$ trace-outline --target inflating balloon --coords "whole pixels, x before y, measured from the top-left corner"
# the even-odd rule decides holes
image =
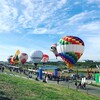
[[[28,57],[29,56],[25,53],[21,53],[19,56],[19,61],[23,64],[27,61]]]
[[[20,63],[19,59],[18,55],[19,57],[20,51],[21,50],[17,50],[14,56],[13,57],[14,64],[19,64]]]
[[[7,59],[9,64],[13,65],[14,63],[13,59],[13,55],[12,55],[7,58],[9,59]]]
[[[73,66],[79,59],[82,55],[84,51],[84,43],[80,38],[73,36],[66,36],[62,38],[61,38],[55,47],[57,49],[52,48],[55,46],[51,46],[51,49],[50,49],[56,56],[60,56],[69,68],[72,68]]]
[[[49,58],[50,57],[46,54],[43,54],[43,56],[41,62],[43,62],[43,64],[47,62],[48,62]]]
[[[37,51],[33,51],[30,55],[30,57],[32,61],[35,65],[36,68],[37,64],[41,61],[43,56],[43,52],[39,50],[35,50]]]
[[[56,43],[52,45],[50,49],[55,55],[56,57],[60,55],[58,54],[57,49],[57,43]]]
[[[18,57],[20,53],[20,50],[17,50],[14,56],[11,55],[8,59],[9,64],[18,64],[19,62],[19,57]]]
[[[20,50],[17,50],[14,56],[18,56],[20,54]]]

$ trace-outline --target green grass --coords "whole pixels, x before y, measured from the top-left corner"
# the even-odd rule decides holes
[[[100,100],[100,99],[94,96],[85,94],[75,90],[65,88],[65,87],[58,85],[44,83],[36,81],[25,79],[21,78],[8,75],[4,74],[1,74],[0,72],[0,100]]]
[[[96,84],[91,83],[93,84],[89,84],[93,86],[100,87],[100,83],[94,83]]]

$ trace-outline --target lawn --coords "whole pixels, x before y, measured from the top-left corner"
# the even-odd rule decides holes
[[[65,88],[66,87],[61,86],[57,84],[58,85],[54,84],[49,84],[38,81],[26,79],[13,76],[0,73],[0,100],[100,100],[100,98],[94,97],[96,96],[88,95],[79,91],[74,90]]]

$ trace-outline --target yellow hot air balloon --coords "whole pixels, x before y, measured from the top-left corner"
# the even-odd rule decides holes
[[[16,64],[20,63],[19,58],[20,50],[17,50],[13,58],[14,62],[14,64]]]
[[[15,54],[15,56],[19,55],[20,54],[20,50],[17,50]]]

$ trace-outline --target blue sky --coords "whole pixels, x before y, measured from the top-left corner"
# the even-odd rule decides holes
[[[100,0],[0,0],[0,60],[6,61],[9,55],[14,55],[14,54],[18,48],[21,52],[25,52],[29,55],[32,50],[40,50],[44,53],[49,55],[50,56],[50,60],[54,60],[56,59],[53,53],[49,50],[51,45],[54,43],[58,42],[58,40],[64,36],[71,35],[77,36],[81,38],[85,43],[85,50],[83,55],[80,60],[89,59],[96,60],[100,60]],[[59,57],[58,60],[60,59]]]

